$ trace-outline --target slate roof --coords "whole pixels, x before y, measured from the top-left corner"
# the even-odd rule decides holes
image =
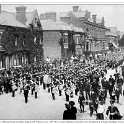
[[[85,16],[86,12],[84,11],[80,11],[76,12],[73,12],[73,15],[78,18],[86,17]]]
[[[27,28],[29,27],[29,24],[31,24],[35,15],[37,12],[37,10],[35,10],[31,12],[26,12],[26,24],[21,23],[21,22],[16,19],[16,13],[14,13],[6,11],[2,11],[0,14],[0,25],[4,25],[16,27]]]
[[[47,20],[41,20],[42,29],[44,30],[48,30],[51,31],[49,30],[53,31],[51,30],[59,31],[63,30],[64,31],[68,31],[81,32],[83,33],[84,31],[80,28],[76,27],[72,25],[68,25],[68,24],[61,21],[57,21]]]
[[[77,12],[73,12],[72,10],[72,13],[75,17],[80,18],[85,18],[86,11],[83,11],[81,10]],[[70,17],[69,14],[71,11],[67,12],[60,13],[60,17]],[[96,23],[99,24],[101,24],[101,19],[97,17],[96,19]],[[93,20],[91,16],[90,18],[88,18],[89,23],[90,22],[93,22]]]
[[[106,36],[110,36],[117,37],[117,33],[109,31],[108,30],[105,34]]]
[[[2,11],[0,15],[0,25],[3,25],[16,27],[27,28],[27,26],[16,20],[16,18],[14,14],[6,11]]]

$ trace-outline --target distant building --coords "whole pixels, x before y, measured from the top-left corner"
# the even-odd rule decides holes
[[[111,28],[111,29],[105,26],[105,21],[104,17],[100,18],[95,14],[93,14],[87,10],[83,11],[78,7],[80,6],[73,6],[72,9],[72,11],[57,13],[56,15],[56,12],[50,12],[44,13],[40,15],[40,20],[53,20],[51,21],[57,22],[58,20],[66,24],[72,28],[72,30],[75,26],[75,30],[77,28],[80,33],[79,29],[83,31],[83,35],[79,33],[80,34],[77,34],[73,35],[74,45],[75,55],[83,55],[81,54],[90,55],[92,52],[93,56],[95,53],[108,53],[106,52],[110,50],[109,48],[111,40],[114,47],[117,47],[118,43],[118,38],[119,31],[117,31],[116,33],[115,28]],[[54,30],[54,27],[53,28]]]
[[[72,23],[74,25],[82,28],[86,34],[85,37],[85,41],[83,41],[84,43],[84,51],[94,52],[98,51],[100,52],[105,50],[105,45],[106,47],[107,43],[105,32],[109,30],[108,29],[105,25],[104,17],[103,17],[100,19],[97,18],[97,15],[93,14],[92,16],[91,13],[92,12],[87,11],[89,10],[83,11],[80,9],[79,10],[79,6],[73,6],[73,10],[67,13],[61,13],[60,16],[60,20],[61,20],[69,24]]]

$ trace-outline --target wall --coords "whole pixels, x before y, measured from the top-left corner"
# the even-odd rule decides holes
[[[59,41],[61,37],[61,34],[59,32],[47,31],[48,32],[43,32],[43,41],[44,47],[43,45],[44,51],[44,58],[46,59],[48,57],[56,58],[60,58],[61,56],[61,48],[59,44]]]

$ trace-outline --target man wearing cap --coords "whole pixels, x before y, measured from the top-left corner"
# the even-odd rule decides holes
[[[121,116],[119,111],[117,107],[115,106],[114,105],[114,101],[112,100],[111,99],[110,104],[112,105],[108,106],[108,108],[106,112],[107,117],[109,113],[109,119],[112,120],[117,120],[122,118],[122,116]]]

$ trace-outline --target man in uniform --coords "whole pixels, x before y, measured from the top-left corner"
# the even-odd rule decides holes
[[[24,87],[24,93],[25,103],[29,102],[28,101],[28,96],[29,90],[30,88],[28,84],[27,83]]]
[[[84,104],[85,100],[84,95],[80,93],[78,100],[79,106],[80,104],[80,109],[81,113],[84,112]],[[83,110],[82,111],[82,109],[83,109]]]

